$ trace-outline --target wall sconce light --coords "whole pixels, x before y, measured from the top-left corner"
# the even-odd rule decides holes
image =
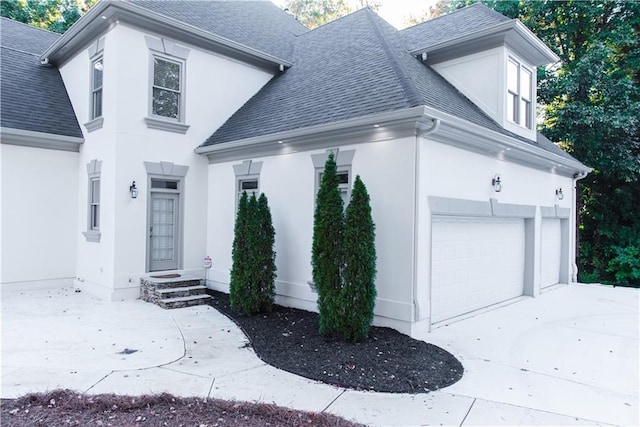
[[[138,190],[136,186],[135,181],[133,181],[131,186],[129,188],[130,194],[132,199],[136,199],[138,195]]]
[[[501,178],[499,174],[496,174],[492,180],[492,185],[493,187],[495,192],[500,192],[502,189],[502,183]]]
[[[555,193],[558,200],[563,200],[564,196],[563,191],[561,187],[560,187],[556,189]]]

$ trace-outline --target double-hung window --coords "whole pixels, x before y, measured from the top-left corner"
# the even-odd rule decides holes
[[[103,57],[99,57],[92,62],[92,89],[91,120],[98,118],[102,116],[103,83],[103,72],[104,66],[103,61]]]
[[[88,177],[87,210],[87,227],[84,233],[86,240],[92,242],[100,242],[100,235],[101,187],[101,166],[102,162],[95,159],[86,165]]]
[[[507,119],[512,122],[529,129],[533,129],[533,105],[532,101],[533,87],[533,77],[532,70],[524,66],[513,58],[509,58],[507,65]]]
[[[153,61],[152,107],[151,105],[153,115],[181,121],[182,117],[182,78],[183,63],[155,55],[154,54]]]

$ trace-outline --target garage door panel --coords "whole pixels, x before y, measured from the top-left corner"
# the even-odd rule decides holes
[[[523,294],[524,250],[524,222],[520,219],[434,217],[432,232],[432,322],[436,322],[519,296]]]
[[[541,226],[541,287],[543,288],[557,284],[560,280],[560,272],[562,257],[561,232],[561,224],[560,219],[543,219]]]

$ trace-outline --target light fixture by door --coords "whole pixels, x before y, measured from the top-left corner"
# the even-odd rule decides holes
[[[492,180],[492,186],[495,192],[500,192],[502,189],[502,183],[501,178],[499,174],[496,174]]]
[[[563,200],[564,196],[563,191],[561,187],[558,187],[555,192],[558,199],[559,200]]]
[[[138,190],[136,186],[135,182],[134,180],[129,188],[130,194],[132,199],[136,199],[138,195]]]

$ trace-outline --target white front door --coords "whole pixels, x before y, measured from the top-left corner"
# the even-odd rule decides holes
[[[179,194],[156,192],[151,192],[149,227],[149,271],[175,270],[179,268],[180,229],[179,226]]]
[[[524,220],[516,218],[500,218],[442,217],[434,216],[432,224],[432,270],[431,293],[431,319],[432,323],[441,321],[523,295],[524,283],[524,263],[525,241]]]

